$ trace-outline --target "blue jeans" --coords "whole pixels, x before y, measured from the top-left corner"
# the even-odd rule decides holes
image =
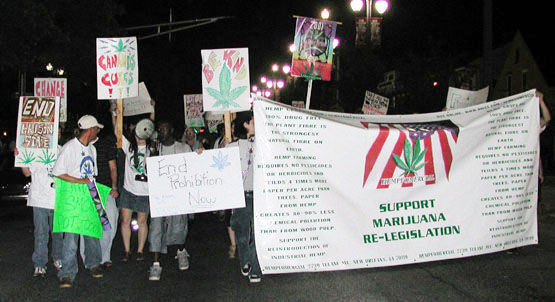
[[[246,207],[234,209],[231,218],[231,226],[235,233],[236,237],[238,253],[241,267],[247,264],[251,265],[251,274],[255,274],[261,277],[261,271],[256,252],[254,232],[253,209],[253,197],[252,193],[245,193],[245,197]]]
[[[63,233],[52,233],[53,221],[53,210],[39,207],[33,207],[34,237],[34,251],[32,255],[32,260],[35,267],[45,267],[48,262],[48,249],[49,235],[52,234],[51,256],[54,261],[62,259],[62,249]]]
[[[100,240],[101,256],[101,263],[111,262],[111,253],[112,243],[117,233],[118,228],[119,224],[118,223],[119,211],[116,205],[115,199],[110,195],[107,196],[105,208],[107,216],[111,226],[111,229],[107,231],[105,229],[103,232],[103,236]],[[84,244],[83,235],[81,235],[80,248],[80,254],[84,262],[85,256],[85,248]]]
[[[62,256],[62,269],[58,273],[58,278],[61,279],[65,277],[69,278],[73,281],[78,271],[78,265],[76,253],[77,252],[78,244],[79,234],[69,233],[64,233]],[[101,250],[99,240],[100,239],[88,236],[83,236],[85,247],[85,268],[90,269],[100,264],[101,258]]]

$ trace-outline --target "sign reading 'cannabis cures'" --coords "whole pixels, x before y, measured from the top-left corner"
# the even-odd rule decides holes
[[[534,90],[486,104],[444,112],[405,116],[371,116],[329,113],[293,108],[266,100],[256,100],[254,104],[257,146],[256,153],[254,216],[257,250],[262,270],[264,274],[293,272],[337,270],[395,265],[471,256],[538,243],[536,218],[539,118],[537,101]]]

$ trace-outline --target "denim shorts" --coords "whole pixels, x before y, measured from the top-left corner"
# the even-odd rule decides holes
[[[135,212],[147,213],[148,214],[150,210],[149,203],[149,196],[142,196],[134,195],[133,193],[129,192],[123,188],[121,193],[119,197],[119,208],[122,209],[122,208],[129,209]]]

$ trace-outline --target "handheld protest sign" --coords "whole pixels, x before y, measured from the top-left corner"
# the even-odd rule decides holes
[[[137,42],[136,37],[125,37],[121,38],[97,38],[96,43],[97,59],[96,57],[97,73],[97,87],[98,99],[117,99],[134,97],[138,96],[138,63]]]
[[[14,166],[19,167],[42,166],[48,166],[56,160],[57,154],[59,123],[59,97],[20,97],[18,115],[18,120],[16,142],[16,147],[19,153],[15,159]]]
[[[34,95],[41,97],[60,97],[59,122],[67,122],[67,78],[34,78]]]

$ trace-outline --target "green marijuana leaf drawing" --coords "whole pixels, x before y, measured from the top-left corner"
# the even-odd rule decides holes
[[[321,71],[320,73],[321,66],[318,66],[315,71],[314,69],[315,65],[313,62],[310,62],[310,65],[303,63],[304,71],[300,71],[301,76],[310,80],[321,80],[321,79],[323,75]]]
[[[55,155],[53,152],[49,152],[49,149],[44,149],[46,150],[42,150],[42,155],[39,155],[38,158],[37,162],[47,165],[56,161]]]
[[[33,152],[26,150],[25,150],[21,153],[21,157],[19,163],[26,164],[28,164],[34,161],[35,160],[35,156],[34,156]]]
[[[233,101],[238,98],[247,88],[247,86],[242,86],[231,90],[231,77],[230,72],[225,63],[220,73],[219,80],[219,91],[209,87],[205,90],[218,101],[212,106],[215,107],[222,106],[222,109],[227,109],[231,106],[236,107],[241,107]]]
[[[423,159],[427,149],[420,151],[420,140],[418,137],[414,143],[414,147],[412,147],[409,139],[405,139],[403,154],[404,152],[404,161],[397,155],[393,154],[393,158],[398,167],[404,170],[403,176],[414,176],[415,173],[424,166],[428,162],[420,163]]]
[[[120,38],[118,45],[116,46],[111,45],[113,46],[111,47],[114,47],[117,52],[122,52],[126,50],[127,46],[124,46],[123,42]]]

